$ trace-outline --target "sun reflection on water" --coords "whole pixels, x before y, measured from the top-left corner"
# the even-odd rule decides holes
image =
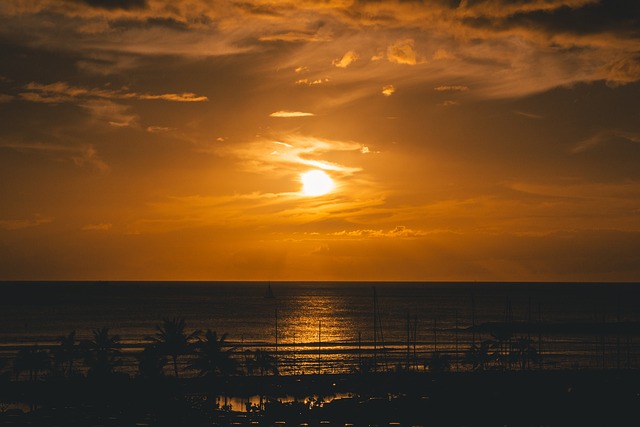
[[[345,321],[344,316],[339,316],[340,312],[345,310],[344,299],[331,296],[319,295],[314,295],[298,299],[295,305],[289,306],[287,310],[282,312],[282,323],[288,325],[286,329],[279,332],[279,338],[282,343],[289,343],[304,344],[321,342],[339,342],[353,339],[353,325]]]

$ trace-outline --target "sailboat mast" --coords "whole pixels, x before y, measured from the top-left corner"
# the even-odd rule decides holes
[[[459,341],[458,335],[458,331],[459,327],[458,322],[458,312],[456,309],[455,314],[455,370],[458,371],[459,369],[459,350],[458,339]]]
[[[410,371],[411,367],[411,354],[410,350],[411,340],[411,331],[410,318],[410,314],[411,313],[407,312],[406,325],[407,338],[406,349],[406,366],[407,372]]]
[[[417,315],[414,315],[413,332],[413,337],[412,335],[413,343],[413,358],[414,370],[418,371],[417,356],[417,348],[416,350],[417,344]]]
[[[475,297],[473,293],[472,292],[471,299],[471,310],[472,332],[472,348],[475,348],[476,336],[476,316]]]
[[[321,372],[321,322],[319,319],[318,324],[318,374],[322,373]]]
[[[373,345],[374,349],[373,358],[373,369],[375,373],[377,370],[377,336],[378,322],[377,315],[378,311],[377,306],[377,293],[375,285],[373,288]]]

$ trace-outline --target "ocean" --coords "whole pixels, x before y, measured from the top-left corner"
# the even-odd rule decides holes
[[[472,369],[465,361],[465,354],[473,344],[497,340],[495,324],[514,325],[508,342],[525,341],[536,350],[536,358],[526,362],[528,368],[638,368],[640,362],[640,283],[446,283],[368,282],[4,282],[0,285],[0,353],[10,353],[25,345],[56,346],[58,338],[75,330],[79,340],[90,339],[93,329],[108,327],[111,333],[119,335],[128,352],[133,354],[145,344],[163,319],[185,317],[188,331],[209,329],[227,335],[227,341],[234,346],[239,358],[247,350],[259,348],[273,352],[277,357],[281,373],[346,372],[362,366],[363,360],[375,360],[375,369],[425,369],[425,362],[436,353],[447,355],[452,370]],[[273,290],[275,298],[265,298],[268,285]]]

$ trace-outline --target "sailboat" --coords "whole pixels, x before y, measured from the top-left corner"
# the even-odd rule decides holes
[[[270,284],[270,282],[269,281],[268,285],[264,298],[268,299],[272,299],[275,298],[275,294],[274,294]]]

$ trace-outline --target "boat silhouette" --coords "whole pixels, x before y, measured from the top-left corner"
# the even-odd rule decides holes
[[[275,298],[275,295],[271,287],[270,283],[268,283],[268,285],[264,298],[268,299],[272,299]]]

